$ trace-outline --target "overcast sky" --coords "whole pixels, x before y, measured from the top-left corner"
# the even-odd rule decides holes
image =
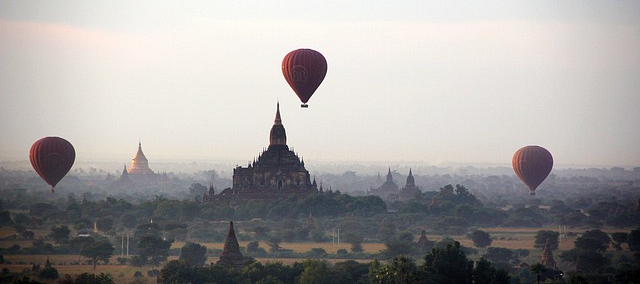
[[[32,143],[45,136],[62,136],[75,146],[78,161],[108,160],[128,163],[136,151],[139,138],[150,162],[171,160],[232,161],[245,165],[266,147],[278,99],[289,145],[310,165],[315,161],[367,162],[396,161],[436,164],[445,162],[510,164],[513,153],[524,145],[541,145],[553,153],[556,165],[640,166],[640,1],[190,1],[0,1],[0,160],[26,160]],[[328,74],[305,110],[282,76],[280,61],[289,51],[309,47],[323,53],[328,63]]]

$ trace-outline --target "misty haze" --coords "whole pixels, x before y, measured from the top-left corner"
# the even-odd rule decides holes
[[[466,3],[327,1],[321,3],[267,2],[140,2],[0,1],[0,227],[0,283],[292,283],[431,283],[435,284],[482,283],[640,283],[640,91],[640,2],[489,1]]]

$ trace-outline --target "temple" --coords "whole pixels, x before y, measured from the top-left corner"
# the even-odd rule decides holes
[[[128,170],[125,164],[122,173],[114,185],[121,188],[131,188],[142,185],[156,185],[162,183],[166,183],[169,179],[165,173],[160,174],[156,173],[150,169],[148,160],[142,150],[141,143],[139,143],[137,151],[131,163],[131,166]]]
[[[128,172],[129,176],[136,176],[153,175],[154,173],[149,167],[148,160],[144,154],[141,147],[141,142],[139,142],[139,146],[137,152],[132,160],[131,166]]]
[[[552,250],[549,243],[548,239],[545,243],[541,257],[541,262],[539,262],[545,266],[545,267],[550,268],[556,270],[558,269],[555,260],[554,261]]]
[[[405,186],[400,190],[397,184],[394,181],[389,167],[386,180],[379,188],[370,188],[366,194],[380,196],[383,200],[388,201],[406,201],[415,198],[416,194],[421,193],[421,190],[415,185],[415,181],[410,168],[408,177],[407,177]],[[380,179],[379,174],[378,175],[378,179]]]
[[[230,222],[228,233],[224,245],[223,250],[220,255],[219,259],[216,263],[228,268],[242,268],[244,260],[242,253],[241,255],[239,244],[236,237],[233,225],[233,222]]]
[[[268,148],[245,167],[237,166],[233,171],[232,188],[228,188],[215,195],[215,189],[211,186],[209,192],[203,196],[203,201],[226,200],[269,199],[285,198],[291,195],[298,195],[305,196],[317,192],[317,183],[311,181],[309,172],[305,168],[304,163],[287,145],[286,131],[282,123],[278,102],[274,122],[270,132]]]

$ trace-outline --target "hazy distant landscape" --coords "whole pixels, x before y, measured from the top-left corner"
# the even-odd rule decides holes
[[[120,188],[116,185],[119,172],[98,167],[118,167],[117,163],[78,164],[59,184],[53,195],[33,170],[23,169],[25,162],[3,162],[0,171],[1,210],[0,251],[7,271],[4,279],[26,275],[51,282],[44,272],[28,269],[49,259],[60,274],[74,275],[67,281],[80,281],[81,273],[107,273],[115,283],[152,283],[162,270],[162,284],[174,272],[169,267],[183,257],[185,247],[188,243],[206,246],[205,263],[216,263],[221,253],[229,219],[234,222],[243,255],[263,264],[302,265],[303,273],[313,274],[311,268],[320,265],[328,269],[320,274],[331,279],[342,277],[338,269],[344,265],[354,265],[375,274],[372,261],[382,260],[382,269],[397,269],[392,265],[403,255],[404,266],[417,270],[410,276],[420,280],[428,266],[423,258],[432,248],[436,250],[458,241],[469,260],[487,259],[509,276],[509,283],[526,283],[535,279],[535,271],[517,267],[539,263],[543,255],[541,249],[543,238],[552,238],[559,246],[553,253],[558,269],[545,270],[546,283],[575,283],[576,279],[599,281],[604,270],[618,279],[635,279],[626,273],[636,265],[630,263],[640,230],[640,210],[639,206],[640,168],[556,168],[534,196],[530,196],[528,190],[508,167],[453,166],[449,167],[363,164],[326,164],[315,170],[310,166],[312,177],[321,182],[324,192],[307,197],[273,201],[252,201],[234,204],[201,202],[210,184],[218,190],[231,186],[231,176],[225,175],[224,164],[190,163],[158,163],[176,171],[167,171],[168,182]],[[379,187],[389,169],[398,186],[404,185],[410,167],[421,194],[408,201],[387,201],[366,195],[368,190]],[[106,241],[113,249],[109,262],[99,260],[95,271],[78,241],[83,239],[77,236],[82,228],[89,229],[95,242]],[[165,257],[155,261],[140,259],[140,238],[150,233],[169,241]],[[575,255],[585,255],[591,248],[581,243],[590,235],[607,235],[604,252],[598,248],[593,260],[582,260],[583,267],[576,270]],[[423,230],[428,238],[427,248],[414,249]],[[490,242],[482,244],[472,236],[477,232],[487,233]],[[364,283],[378,283],[368,276],[353,274]],[[230,278],[238,281],[248,276],[244,272]],[[557,277],[557,271],[564,271],[564,277]],[[16,273],[22,269],[30,272]]]
[[[0,0],[0,284],[51,284],[346,284],[640,284],[640,16],[640,1],[506,1],[306,1],[22,1]]]

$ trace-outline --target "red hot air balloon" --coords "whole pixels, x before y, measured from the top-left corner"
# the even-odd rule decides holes
[[[551,172],[553,165],[553,158],[550,152],[544,148],[539,146],[525,146],[515,152],[512,161],[513,168],[516,174],[529,188],[531,192],[531,195],[535,195],[535,190],[546,178]]]
[[[305,108],[308,107],[307,102],[322,82],[325,77],[327,70],[327,64],[326,60],[322,54],[312,49],[298,49],[288,53],[284,58],[282,62],[282,71],[285,79],[303,103],[301,107]]]
[[[75,151],[72,145],[65,139],[58,137],[45,137],[35,142],[31,147],[29,155],[30,161],[34,169],[46,183],[52,186],[51,190],[52,194],[56,185],[68,172],[71,168],[75,159]]]

